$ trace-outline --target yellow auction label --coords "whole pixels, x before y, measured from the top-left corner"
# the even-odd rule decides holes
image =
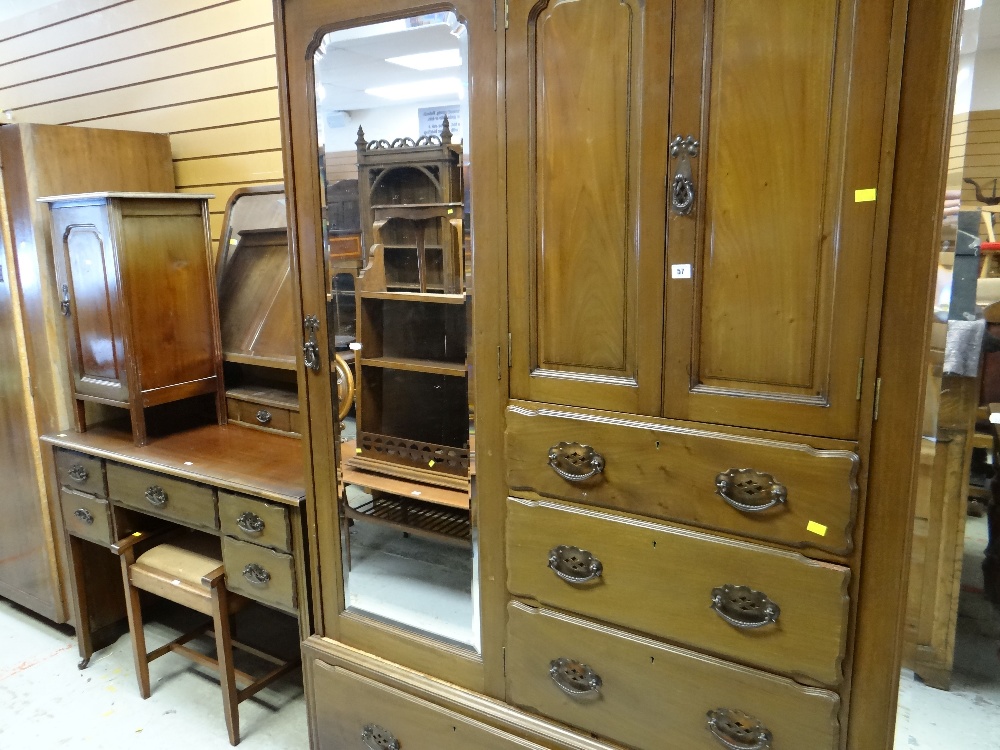
[[[874,187],[869,189],[860,189],[855,191],[855,201],[856,203],[876,201],[877,191]]]
[[[807,530],[812,533],[816,534],[820,536],[825,536],[827,532],[827,526],[814,521],[809,521],[807,525]]]

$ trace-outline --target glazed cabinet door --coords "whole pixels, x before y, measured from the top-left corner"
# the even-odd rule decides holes
[[[889,9],[859,0],[704,0],[677,4],[671,120],[672,155],[670,169],[674,200],[668,224],[664,413],[668,417],[843,438],[856,436],[870,289],[876,197],[885,87],[885,49],[871,30]],[[693,204],[677,206],[686,195]]]
[[[665,182],[671,29],[671,3],[606,0],[511,0],[506,38],[508,222],[512,397],[646,414],[659,414],[661,383]]]
[[[123,324],[120,313],[119,271],[106,208],[103,204],[82,204],[56,208],[52,215],[56,245],[53,249],[60,308],[65,321],[74,389],[77,394],[117,401],[128,401],[124,349]]]

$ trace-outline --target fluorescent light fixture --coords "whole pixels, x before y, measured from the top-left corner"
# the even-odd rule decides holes
[[[386,62],[422,71],[456,67],[460,67],[462,63],[461,55],[459,49],[453,48],[395,57],[386,58]]]
[[[453,95],[461,97],[465,92],[462,83],[457,77],[449,77],[424,80],[365,89],[365,93],[376,97],[394,100],[401,100],[418,99],[436,95]]]
[[[982,0],[965,0],[964,10],[969,10],[979,8],[982,6]]]

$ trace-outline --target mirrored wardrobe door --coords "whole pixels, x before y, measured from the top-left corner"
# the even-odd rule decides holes
[[[395,3],[379,3],[372,20],[351,18],[347,2],[330,4],[285,20],[291,81],[297,44],[307,63],[301,72],[310,90],[289,88],[296,218],[302,279],[310,433],[317,525],[316,549],[322,594],[322,634],[415,668],[482,689],[484,650],[500,654],[500,631],[484,649],[481,524],[492,525],[495,547],[501,546],[502,489],[495,493],[496,508],[482,508],[477,453],[477,364],[483,356],[475,330],[499,325],[494,315],[483,325],[477,290],[497,296],[497,253],[479,249],[492,241],[482,227],[496,216],[496,46],[492,7],[459,2],[454,9],[417,12]],[[502,609],[502,573],[492,573],[490,595]],[[496,343],[488,348],[489,373],[501,373]],[[474,200],[483,194],[486,219],[473,220]],[[500,414],[498,388],[491,386],[489,414]],[[502,556],[496,548],[486,556],[495,567]],[[491,470],[502,483],[499,464]],[[473,267],[487,269],[483,280]],[[487,417],[494,430],[500,420]]]

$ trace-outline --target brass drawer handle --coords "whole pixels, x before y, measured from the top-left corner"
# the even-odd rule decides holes
[[[787,490],[784,485],[776,481],[772,475],[751,469],[734,469],[719,474],[716,478],[717,493],[731,506],[738,510],[749,513],[762,512],[781,504],[785,504],[787,500]]]
[[[152,485],[145,490],[145,499],[152,505],[156,507],[162,507],[168,502],[168,494],[159,485]]]
[[[379,725],[369,724],[364,727],[361,734],[361,738],[365,746],[371,750],[400,750],[401,746],[397,739],[387,730]]]
[[[548,462],[551,468],[560,476],[568,481],[581,482],[591,478],[604,471],[605,462],[604,458],[590,446],[577,443],[561,442],[549,449]]]
[[[260,535],[264,530],[265,524],[264,520],[254,513],[250,511],[245,511],[237,517],[236,523],[240,530],[249,535]]]
[[[74,511],[73,515],[83,523],[86,525],[92,525],[94,522],[94,517],[86,508],[79,508]]]
[[[270,412],[263,409],[259,409],[256,414],[256,419],[259,424],[264,425],[268,424],[272,420],[272,416]]]
[[[75,481],[80,482],[85,482],[89,477],[89,473],[86,468],[86,467],[81,464],[73,464],[68,471],[69,477]]]
[[[780,607],[763,593],[746,587],[727,584],[712,590],[712,608],[721,618],[734,627],[741,629],[757,629],[776,622],[780,615]]]
[[[245,579],[252,584],[263,586],[267,585],[271,579],[270,573],[263,567],[256,563],[249,563],[243,569],[242,574]]]
[[[588,582],[597,579],[603,574],[603,564],[590,552],[573,546],[560,545],[550,551],[547,565],[562,579],[575,584]]]
[[[599,675],[587,665],[567,658],[559,658],[551,661],[549,673],[551,678],[559,688],[569,695],[575,698],[598,696],[603,683]]]
[[[769,750],[772,746],[772,734],[760,721],[741,711],[724,708],[720,708],[707,712],[707,728],[721,745],[732,750]]]

